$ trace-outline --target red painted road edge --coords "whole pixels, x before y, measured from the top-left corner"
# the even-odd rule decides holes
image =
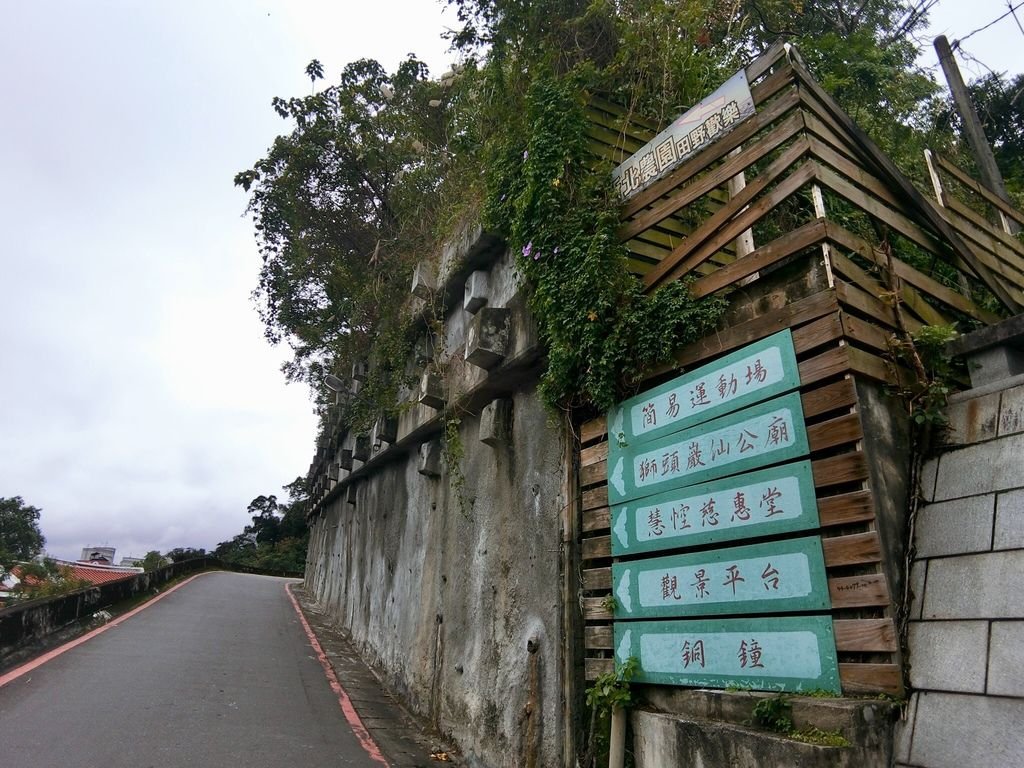
[[[379,747],[366,728],[355,709],[350,698],[340,683],[318,640],[306,619],[297,600],[292,593],[292,583],[285,585],[285,590],[298,616],[312,648],[315,652],[327,678],[333,692],[337,695],[341,711],[357,739],[372,761],[389,766]]]
[[[44,654],[0,676],[0,688],[30,672],[60,655],[84,643],[98,635],[116,626],[174,592],[209,571],[192,576],[134,609],[112,620],[106,624]]]

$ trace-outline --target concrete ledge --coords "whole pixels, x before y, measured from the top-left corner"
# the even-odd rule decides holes
[[[634,754],[637,768],[664,768],[671,766],[726,766],[732,768],[789,768],[794,765],[803,768],[873,768],[890,764],[890,754],[857,747],[829,747],[807,744],[782,737],[777,734],[730,723],[686,719],[680,716],[638,709],[631,714],[634,737]]]
[[[891,724],[895,718],[896,709],[891,703],[878,700],[811,697],[787,694],[794,726],[798,730],[813,727],[826,731],[837,731],[858,747],[887,753],[891,748]],[[662,686],[644,686],[639,688],[640,699],[661,712],[671,713],[689,721],[704,721],[748,727],[753,718],[753,711],[758,702],[778,695],[767,692],[687,689]]]

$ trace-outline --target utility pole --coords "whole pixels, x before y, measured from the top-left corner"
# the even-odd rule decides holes
[[[935,37],[934,46],[953,97],[955,106],[959,114],[970,146],[982,177],[982,183],[1005,202],[1010,202],[1002,177],[979,118],[957,65],[946,37],[942,35]],[[1012,232],[1016,231],[1015,225],[1000,214],[1004,228]]]

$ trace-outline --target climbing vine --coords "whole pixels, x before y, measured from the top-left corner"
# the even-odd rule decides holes
[[[627,250],[617,237],[619,204],[611,187],[609,168],[594,163],[586,148],[586,120],[580,96],[586,92],[582,76],[566,77],[543,76],[533,81],[526,96],[527,133],[509,135],[500,141],[491,164],[484,212],[486,224],[503,232],[518,255],[518,268],[530,287],[530,304],[548,353],[548,365],[541,382],[541,394],[550,405],[568,406],[588,403],[605,410],[649,368],[667,362],[677,346],[710,332],[723,311],[723,302],[713,298],[693,300],[688,281],[675,282],[651,295],[644,294],[641,282],[627,270]]]

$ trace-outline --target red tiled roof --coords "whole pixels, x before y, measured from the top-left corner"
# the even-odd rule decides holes
[[[87,581],[93,584],[99,584],[108,583],[130,578],[138,574],[139,570],[130,570],[108,566],[100,566],[81,563],[61,563],[62,568],[68,572],[68,577]]]

